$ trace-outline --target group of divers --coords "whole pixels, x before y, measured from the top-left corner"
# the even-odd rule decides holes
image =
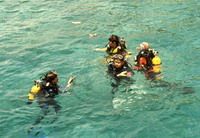
[[[143,73],[147,80],[153,81],[156,82],[162,80],[161,69],[161,59],[160,59],[158,51],[154,50],[150,45],[150,44],[146,42],[142,42],[136,49],[138,50],[138,54],[136,55],[134,60],[135,64],[132,66],[128,61],[128,60],[131,56],[131,52],[128,51],[125,40],[116,35],[111,35],[108,40],[108,42],[104,48],[98,48],[94,50],[99,51],[105,51],[107,54],[106,60],[107,62],[107,72],[117,81],[115,82],[120,82],[120,80],[129,80],[133,76],[135,71]],[[63,92],[67,92],[70,88],[74,81],[75,77],[70,77],[66,85],[62,91],[58,84],[58,74],[54,71],[49,71],[43,75],[39,80],[34,81],[34,84],[30,90],[28,94],[28,99],[27,104],[31,104],[36,98],[40,108],[44,111],[44,116],[41,117],[36,120],[34,124],[38,124],[43,118],[48,111],[48,109],[51,105],[53,107],[56,113],[61,109],[61,107],[57,102],[55,99],[55,96]],[[118,86],[118,83],[114,84]]]

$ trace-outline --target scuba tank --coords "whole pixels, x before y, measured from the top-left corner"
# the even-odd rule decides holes
[[[41,88],[41,85],[42,81],[40,80],[35,80],[34,83],[35,83],[34,86],[33,85],[28,95],[28,100],[33,101],[34,100],[36,95],[40,92]]]
[[[160,60],[159,56],[155,56],[152,60],[153,70],[153,72],[157,73],[161,72],[161,58]]]

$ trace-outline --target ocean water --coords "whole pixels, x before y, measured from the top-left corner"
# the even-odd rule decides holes
[[[0,0],[0,98],[1,103],[0,110],[0,138],[7,138],[113,138],[196,138],[200,137],[200,109],[199,91],[200,89],[200,74],[199,67],[200,41],[199,37],[200,33],[200,0],[194,0],[109,0],[105,1],[95,0],[59,0],[55,1],[45,0]],[[133,54],[129,62],[133,65],[133,57],[137,53],[136,48],[140,42],[146,41],[150,43],[152,47],[159,51],[162,60],[163,74],[163,81],[168,82],[168,86],[163,86],[155,84],[145,79],[144,75],[136,72],[132,79],[134,79],[134,83],[128,84],[121,84],[114,94],[112,94],[111,78],[106,73],[107,68],[104,59],[105,53],[93,51],[96,48],[104,47],[110,34],[116,34],[126,39],[129,49]],[[49,112],[39,124],[33,125],[36,119],[42,115],[42,112],[35,101],[31,106],[26,104],[28,92],[33,84],[33,81],[39,78],[42,74],[49,70],[56,70],[59,75],[59,84],[64,86],[68,78],[72,75],[77,77],[69,93],[65,93],[56,97],[56,99],[62,107],[57,115],[51,107]],[[95,35],[92,38],[90,34]]]

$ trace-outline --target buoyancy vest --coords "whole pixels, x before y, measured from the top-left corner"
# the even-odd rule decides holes
[[[106,52],[110,55],[117,54],[121,53],[122,50],[120,46],[116,47],[117,48],[112,48],[108,46]]]
[[[152,67],[153,72],[157,73],[161,72],[161,60],[159,56],[155,56],[152,60],[152,65],[153,69]]]
[[[109,55],[118,54],[127,54],[125,41],[123,40],[121,41],[123,41],[122,45],[119,41],[117,45],[118,45],[118,46],[114,48],[111,48],[109,44],[106,45],[107,50],[106,51]]]
[[[36,96],[45,97],[49,97],[54,98],[57,94],[58,96],[59,90],[59,86],[56,84],[51,84],[48,82],[42,81],[38,81],[36,82],[35,80],[35,84],[32,87],[28,95],[28,99],[30,100],[34,100]]]

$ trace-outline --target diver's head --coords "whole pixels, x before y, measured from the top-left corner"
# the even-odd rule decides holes
[[[54,71],[50,71],[48,72],[47,72],[44,79],[45,79],[45,81],[50,83],[55,84],[58,82],[58,76],[56,72]]]
[[[109,45],[111,48],[115,48],[119,45],[120,41],[119,37],[116,35],[111,35],[108,40],[109,40]]]
[[[141,42],[143,43],[140,43],[139,47],[135,48],[138,50],[144,50],[150,48],[150,47],[149,43],[145,42]]]
[[[147,65],[147,61],[145,57],[140,57],[139,60],[139,65]]]
[[[115,54],[115,56],[114,54],[112,58],[113,62],[113,66],[116,68],[120,68],[125,64],[125,60],[123,55],[117,54]]]

